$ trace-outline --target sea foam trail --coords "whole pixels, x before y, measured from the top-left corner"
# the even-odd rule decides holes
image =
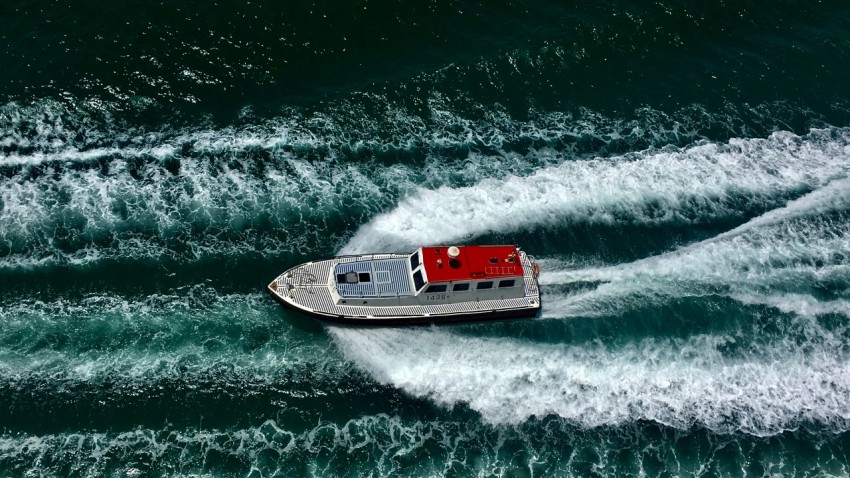
[[[793,331],[767,335],[754,324],[742,334],[705,334],[682,338],[648,338],[618,346],[601,344],[544,344],[509,338],[478,338],[461,335],[449,328],[408,330],[367,330],[332,328],[330,332],[345,355],[381,381],[448,406],[465,402],[491,423],[521,423],[533,416],[556,415],[587,428],[649,420],[683,429],[696,425],[723,432],[740,431],[764,436],[811,424],[837,431],[850,430],[850,370],[845,337],[841,331],[827,330],[809,316],[837,313],[850,316],[845,298],[822,301],[810,296],[810,288],[827,283],[845,297],[850,291],[850,223],[846,220],[850,196],[847,179],[839,179],[717,237],[687,246],[677,251],[623,265],[568,271],[549,271],[540,277],[543,287],[578,281],[602,282],[594,288],[571,295],[545,294],[544,313],[556,317],[612,315],[674,297],[720,294],[805,315],[793,318]],[[745,353],[734,345],[745,340]]]
[[[179,362],[181,358],[195,355],[207,357],[228,356],[242,364],[250,364],[262,356],[272,369],[283,360],[312,360],[324,357],[325,340],[282,321],[280,307],[263,294],[220,294],[208,287],[193,286],[171,293],[152,294],[144,297],[123,297],[115,295],[92,294],[73,299],[59,298],[49,301],[8,299],[0,303],[0,369],[15,371],[63,370],[84,376],[97,371],[127,373],[135,376]]]
[[[131,389],[141,390],[161,382],[178,381],[186,387],[212,379],[218,386],[238,389],[244,381],[262,390],[273,389],[282,374],[306,374],[316,379],[334,380],[350,372],[350,366],[337,356],[327,354],[328,338],[300,329],[282,318],[279,306],[263,294],[221,294],[201,286],[181,290],[171,294],[155,294],[140,298],[123,298],[118,296],[93,294],[73,300],[59,298],[48,302],[6,300],[0,308],[0,387],[8,395],[22,387],[38,386],[38,393],[49,396],[55,387],[72,386],[96,388],[105,381]]]
[[[723,351],[736,340],[732,337],[705,335],[682,339],[645,339],[616,349],[599,344],[583,345],[529,343],[518,339],[492,339],[461,336],[448,329],[424,330],[368,330],[335,328],[330,331],[346,355],[378,379],[417,396],[428,397],[448,407],[463,402],[479,412],[487,422],[519,424],[534,416],[556,415],[584,427],[624,424],[646,419],[685,430],[694,424],[725,433],[736,430],[764,436],[810,423],[841,432],[850,428],[850,405],[845,398],[850,392],[850,366],[842,346],[812,335],[804,343],[810,353],[804,353],[793,337],[768,345],[753,345],[751,352],[743,356],[729,356]]]
[[[429,100],[424,114],[417,108],[415,113],[405,106],[378,95],[367,100],[371,113],[355,102],[345,101],[326,110],[309,114],[293,109],[284,110],[281,116],[269,119],[253,118],[247,109],[242,120],[253,119],[250,125],[151,130],[119,124],[101,104],[91,110],[83,106],[69,106],[53,100],[44,100],[28,105],[13,103],[0,106],[0,168],[44,165],[50,163],[78,163],[114,157],[131,158],[150,157],[161,159],[184,154],[238,154],[250,150],[274,151],[280,149],[303,153],[370,153],[427,152],[439,156],[441,151],[456,151],[472,147],[508,153],[526,149],[529,142],[537,148],[549,146],[589,153],[617,142],[630,147],[661,146],[672,143],[690,142],[699,135],[698,129],[730,120],[726,114],[712,115],[696,104],[670,115],[646,107],[635,111],[632,119],[609,118],[589,110],[574,113],[551,112],[546,113],[530,112],[528,120],[517,120],[502,109],[489,104],[475,108],[483,115],[473,118],[456,110],[450,102],[439,95]]]
[[[417,476],[448,477],[462,475],[485,476],[585,476],[590,469],[605,475],[660,477],[674,473],[698,475],[706,470],[754,470],[775,475],[819,476],[826,473],[841,476],[846,471],[840,459],[844,449],[841,438],[828,435],[806,436],[820,452],[815,460],[787,446],[789,440],[766,440],[735,435],[727,437],[698,432],[690,433],[672,432],[661,427],[631,427],[599,430],[589,436],[571,427],[551,422],[516,430],[503,427],[492,428],[470,420],[421,420],[383,414],[366,414],[335,422],[323,420],[302,430],[280,419],[231,428],[201,426],[178,429],[168,425],[102,432],[83,431],[40,434],[0,434],[0,472],[16,475],[62,475],[68,468],[87,476],[143,476],[164,469],[181,470],[177,476],[239,476],[289,477],[305,475],[304,470],[322,470],[321,476],[356,477],[384,477],[407,476],[415,469]],[[692,459],[698,449],[702,459]],[[753,466],[753,456],[763,457]]]
[[[846,173],[846,161],[840,161],[850,133],[842,129],[817,130],[804,137],[780,132],[765,140],[736,140],[724,145],[711,144],[667,152],[651,151],[608,160],[564,161],[572,155],[546,148],[522,154],[498,152],[470,153],[466,162],[430,155],[426,166],[398,164],[389,167],[378,161],[314,161],[298,152],[297,144],[310,144],[311,133],[290,133],[288,127],[198,131],[167,138],[154,134],[141,136],[120,147],[98,145],[112,157],[75,166],[51,165],[45,170],[13,169],[0,186],[0,269],[36,268],[59,264],[83,266],[108,260],[197,260],[212,257],[259,255],[270,257],[314,251],[320,243],[330,252],[345,243],[352,228],[371,219],[344,248],[348,252],[371,249],[405,250],[426,241],[444,242],[494,231],[506,232],[564,223],[681,223],[742,214],[742,210],[767,207],[799,191],[813,188],[834,176]],[[66,154],[63,140],[56,151],[31,154]],[[529,172],[544,164],[562,164],[533,173]],[[478,183],[474,186],[448,189],[447,185]],[[395,206],[393,212],[377,215]]]
[[[807,294],[814,286],[825,285],[839,293],[850,294],[850,223],[846,218],[850,205],[850,179],[840,179],[722,234],[671,252],[629,263],[614,266],[543,272],[540,278],[542,286],[584,281],[602,283],[592,290],[566,297],[552,296],[544,315],[552,317],[617,313],[635,300],[644,301],[659,295],[667,297],[718,293],[749,298],[750,303],[760,296],[775,297],[779,294],[789,294],[793,303],[801,296],[807,296],[813,305],[808,311],[831,311],[850,316],[850,308],[846,308],[845,301],[820,301]],[[777,303],[767,299],[766,304]]]
[[[333,394],[327,390],[344,386],[351,394],[372,393],[363,383],[362,374],[336,354],[328,354],[329,339],[287,319],[276,302],[261,294],[219,294],[204,287],[193,287],[170,294],[157,294],[140,298],[124,298],[113,295],[91,295],[75,299],[56,299],[50,302],[5,300],[0,306],[0,419],[9,430],[31,430],[43,426],[74,426],[109,427],[110,416],[128,422],[127,409],[140,410],[144,415],[133,423],[151,423],[172,413],[210,413],[204,407],[226,406],[250,402],[254,410],[239,413],[276,412],[282,403],[297,402],[302,397]],[[216,417],[216,421],[226,423],[236,415]]]
[[[423,189],[401,201],[395,209],[378,216],[362,227],[343,249],[343,253],[370,252],[376,250],[407,250],[423,244],[452,243],[488,233],[510,233],[538,228],[574,224],[661,224],[699,222],[742,214],[742,209],[764,209],[778,205],[797,192],[818,188],[833,179],[845,177],[850,170],[850,130],[844,129],[815,130],[803,137],[786,132],[775,133],[766,139],[734,139],[725,144],[709,143],[671,151],[647,151],[616,158],[565,162],[556,167],[546,168],[525,177],[511,176],[504,179],[487,179],[471,187]]]
[[[59,263],[81,265],[105,259],[188,258],[196,259],[213,255],[274,254],[298,251],[316,240],[316,231],[325,229],[325,241],[334,242],[337,232],[327,225],[342,220],[359,221],[377,212],[386,199],[388,185],[397,184],[402,187],[410,181],[404,168],[385,168],[372,172],[354,167],[326,167],[291,158],[265,165],[246,159],[220,163],[202,158],[186,158],[180,161],[178,174],[159,163],[137,163],[120,159],[112,160],[105,168],[61,169],[55,174],[30,176],[25,170],[0,184],[0,250],[4,251],[0,267],[31,267]]]
[[[534,157],[498,152],[465,162],[428,151],[462,147],[442,134],[457,123],[477,131],[472,136],[496,148],[504,135],[537,136],[559,135],[505,119],[499,124],[476,125],[445,112],[435,124],[413,127],[406,146],[383,143],[366,125],[361,140],[331,119],[314,118],[300,125],[298,116],[254,127],[236,127],[187,131],[84,134],[75,131],[59,113],[38,111],[28,114],[6,111],[11,133],[0,142],[12,152],[0,154],[0,166],[8,174],[0,186],[0,268],[32,268],[56,264],[84,265],[110,259],[198,259],[211,256],[278,255],[315,249],[315,242],[330,244],[329,251],[341,246],[346,225],[356,225],[395,204],[398,197],[424,183],[438,185],[455,182],[473,182],[511,172],[522,174],[535,166]],[[426,171],[416,164],[388,166],[367,154],[355,161],[353,150],[385,152],[404,147],[430,156]],[[448,163],[460,164],[461,168],[444,166]]]
[[[21,472],[34,470],[47,475],[61,474],[62,470],[71,469],[97,476],[142,476],[164,468],[181,470],[180,476],[217,476],[233,476],[238,469],[240,476],[260,473],[264,476],[301,476],[306,468],[335,469],[340,476],[398,476],[410,462],[399,463],[398,457],[403,456],[425,466],[434,459],[443,460],[450,468],[456,451],[470,447],[492,451],[489,441],[471,444],[466,443],[479,433],[487,433],[475,426],[448,422],[408,420],[384,414],[359,416],[338,424],[324,420],[305,430],[288,428],[288,424],[270,420],[249,427],[225,429],[207,428],[174,429],[167,425],[160,429],[144,428],[115,432],[92,432],[86,431],[39,435],[0,435],[0,470]],[[434,471],[443,469],[443,462]],[[352,462],[352,456],[360,458]]]

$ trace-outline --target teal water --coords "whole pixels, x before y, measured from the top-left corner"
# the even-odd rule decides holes
[[[843,2],[609,2],[605,3],[337,2],[60,2],[11,0],[0,5],[0,321],[0,475],[7,476],[763,476],[847,476],[850,465],[850,147],[850,5]],[[541,261],[544,308],[539,319],[443,327],[363,329],[324,325],[280,308],[261,289],[273,276],[298,263],[339,253],[411,250],[421,244],[517,243]]]

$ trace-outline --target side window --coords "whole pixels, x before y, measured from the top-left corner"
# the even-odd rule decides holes
[[[417,291],[424,287],[425,283],[420,270],[418,270],[413,274],[414,284],[415,288]]]
[[[467,283],[459,283],[453,285],[453,291],[468,291],[471,284]]]
[[[491,289],[493,286],[493,282],[491,281],[485,281],[487,282],[482,282],[478,283],[477,288],[476,286],[477,290],[487,289]]]
[[[510,280],[501,280],[499,283],[499,288],[507,288],[514,287],[515,282],[516,281],[512,279]]]
[[[446,292],[447,288],[447,284],[441,284],[437,285],[432,285],[427,288],[425,292],[428,293]]]

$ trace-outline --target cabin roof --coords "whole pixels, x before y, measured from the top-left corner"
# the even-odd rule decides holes
[[[490,278],[523,277],[523,270],[517,246],[458,246],[459,252],[458,256],[453,260],[449,255],[447,246],[421,247],[423,266],[429,283],[472,280],[479,280]]]

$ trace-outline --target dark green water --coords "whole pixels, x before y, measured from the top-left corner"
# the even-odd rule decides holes
[[[0,4],[0,457],[2,476],[730,476],[846,476],[850,471],[850,9],[846,2],[463,2],[60,2],[11,0]],[[360,329],[325,326],[283,310],[261,291],[265,282],[297,263],[342,252],[411,250],[421,244],[517,243],[541,260],[544,313],[537,320],[412,329]]]

